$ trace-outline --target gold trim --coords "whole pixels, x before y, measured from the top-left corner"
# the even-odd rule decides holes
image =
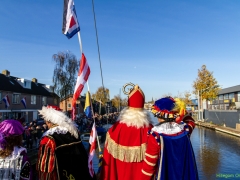
[[[144,160],[147,164],[151,166],[154,166],[157,165],[146,160],[146,157]]]
[[[151,158],[157,158],[159,156],[155,155],[151,155],[147,153],[145,153],[145,156],[147,156]]]
[[[56,150],[59,148],[72,145],[77,144],[82,142],[80,141],[76,142],[75,142],[68,144],[64,144],[57,147],[56,146]]]
[[[160,157],[161,155],[160,159],[159,168],[158,175],[158,179],[156,180],[160,180],[161,176],[162,165],[163,155],[164,142],[162,136],[160,136],[161,148],[161,152]]]
[[[152,176],[153,174],[145,172],[142,168],[142,173],[148,176]]]
[[[136,84],[134,87],[134,89],[130,92],[129,97],[129,98],[137,91],[139,91],[143,96],[145,100],[145,96],[143,92],[140,87]]]
[[[140,162],[144,159],[145,155],[146,147],[146,143],[144,143],[139,146],[133,146],[129,147],[127,146],[123,146],[119,144],[117,144],[110,136],[108,131],[106,138],[106,140],[105,147],[106,147],[108,151],[114,158],[124,162]]]

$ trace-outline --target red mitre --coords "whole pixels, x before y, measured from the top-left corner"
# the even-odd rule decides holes
[[[132,108],[141,109],[144,107],[145,100],[145,96],[143,92],[138,85],[135,85],[134,87],[129,94],[128,101],[128,107]]]

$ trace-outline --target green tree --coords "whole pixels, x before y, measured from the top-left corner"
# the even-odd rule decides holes
[[[79,61],[77,60],[75,55],[74,55],[70,52],[57,52],[59,53],[53,55],[52,58],[53,60],[56,64],[54,69],[53,78],[53,82],[54,92],[55,92],[59,95],[61,99],[66,98],[70,95],[74,93],[75,84],[76,82],[76,78],[79,68]],[[67,101],[65,101],[65,109],[67,109]]]
[[[92,98],[97,101],[100,102],[105,105],[108,100],[109,102],[109,89],[105,88],[103,88],[102,86],[98,88],[95,94],[92,94]]]
[[[199,90],[199,94],[202,98],[203,99],[210,100],[215,99],[218,94],[218,93],[220,89],[217,81],[213,76],[213,72],[211,72],[207,69],[206,65],[202,65],[201,69],[198,69],[198,76],[196,80],[194,81],[193,86],[193,94],[197,95]]]

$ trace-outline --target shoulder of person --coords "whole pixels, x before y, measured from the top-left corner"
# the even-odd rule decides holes
[[[42,146],[46,145],[50,147],[51,148],[55,148],[56,146],[56,144],[54,140],[51,136],[45,136],[41,139],[40,144],[40,146]]]

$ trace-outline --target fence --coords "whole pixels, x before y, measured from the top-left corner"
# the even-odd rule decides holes
[[[205,122],[211,122],[218,125],[225,125],[226,127],[230,127],[235,129],[237,123],[240,123],[240,110],[204,110],[204,114],[203,119],[204,117]]]

